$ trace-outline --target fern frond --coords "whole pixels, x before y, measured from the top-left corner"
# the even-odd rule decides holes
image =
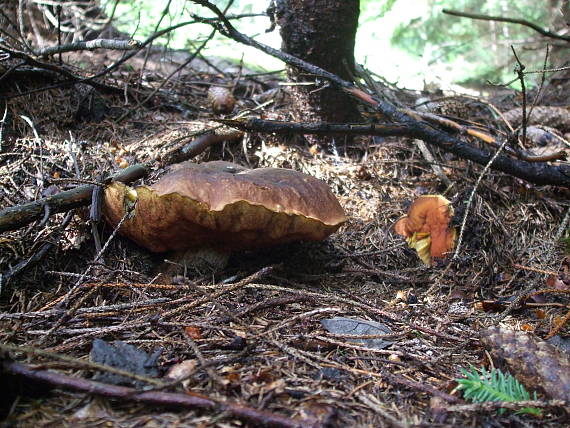
[[[536,393],[534,393],[532,398],[527,390],[518,380],[508,373],[504,374],[501,370],[495,369],[488,371],[484,368],[478,370],[471,365],[469,370],[462,368],[461,371],[465,377],[456,380],[459,384],[457,389],[463,391],[464,398],[474,402],[497,401],[505,401],[510,402],[531,400],[532,399],[536,400]],[[521,414],[530,414],[536,416],[542,416],[541,411],[536,408],[525,407],[515,412]],[[505,409],[499,409],[499,413],[503,413]]]

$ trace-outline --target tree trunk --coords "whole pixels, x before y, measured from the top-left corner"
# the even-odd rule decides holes
[[[276,0],[276,16],[282,39],[282,50],[335,74],[346,80],[352,81],[351,73],[354,69],[354,47],[359,14],[359,0]],[[355,101],[340,91],[328,88],[322,88],[323,82],[316,82],[314,77],[295,68],[287,67],[288,77],[292,83],[312,82],[316,84],[310,86],[300,85],[290,87],[293,100],[292,110],[295,120],[307,122],[354,122],[359,119]],[[325,144],[332,142],[332,137],[308,136],[310,144],[318,143]]]

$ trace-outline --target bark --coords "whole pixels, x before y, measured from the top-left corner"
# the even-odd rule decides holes
[[[282,47],[284,51],[337,75],[346,80],[351,81],[354,68],[354,47],[359,14],[359,0],[278,0],[276,4],[276,19],[281,28]],[[295,121],[305,122],[331,122],[344,123],[357,121],[358,117],[355,101],[345,94],[331,88],[319,89],[325,83],[319,80],[319,86],[291,86],[291,92],[293,101],[292,110]],[[317,81],[315,77],[295,67],[287,66],[289,80],[294,83]],[[319,142],[323,144],[331,141],[331,137],[313,137],[311,143]]]

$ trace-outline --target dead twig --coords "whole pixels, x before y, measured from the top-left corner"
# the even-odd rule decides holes
[[[84,185],[68,191],[61,192],[55,195],[44,198],[18,206],[10,207],[0,211],[0,233],[6,231],[13,230],[40,219],[44,216],[46,207],[48,207],[50,214],[64,212],[77,207],[88,205],[91,200],[94,185]],[[116,181],[128,183],[144,177],[148,172],[147,166],[143,164],[136,164],[118,173],[107,180],[107,182]]]
[[[213,293],[211,295],[196,299],[193,297],[189,299],[193,302],[178,307],[161,315],[161,319],[165,320],[176,315],[187,311],[203,303],[219,297],[230,292],[243,288],[252,283],[264,277],[271,272],[272,268],[270,267],[266,267],[236,283],[228,285],[220,290]]]
[[[526,400],[522,401],[489,401],[480,403],[468,404],[458,404],[444,407],[447,412],[488,412],[502,408],[514,410],[519,410],[526,407],[551,408],[561,408],[569,411],[568,403],[563,400],[550,400],[546,401],[538,400]]]
[[[407,135],[408,129],[406,126],[398,124],[391,125],[379,124],[347,124],[325,123],[300,123],[252,118],[244,118],[242,119],[214,119],[214,121],[219,122],[231,127],[245,131],[252,131],[281,134],[301,134],[324,135],[338,134],[351,135],[401,136]]]
[[[113,50],[129,50],[138,49],[141,47],[141,43],[135,40],[124,40],[102,39],[93,39],[95,40],[84,41],[80,41],[68,44],[58,46],[48,47],[38,51],[36,56],[43,57],[74,51],[104,49]]]
[[[543,36],[566,41],[570,41],[570,36],[566,36],[545,30],[536,24],[526,20],[499,16],[494,16],[464,12],[447,9],[441,10],[445,14],[461,17],[464,17],[476,20],[481,20],[501,22],[512,23],[526,26],[534,30]]]
[[[65,355],[59,354],[41,349],[27,346],[18,346],[0,343],[0,350],[6,352],[13,352],[17,353],[21,352],[31,356],[40,356],[63,362],[73,366],[85,369],[103,371],[117,375],[122,376],[148,384],[158,386],[162,386],[163,382],[157,379],[151,378],[114,367],[89,361],[82,360]]]
[[[260,426],[275,428],[321,427],[320,423],[313,420],[295,419],[256,409],[238,404],[220,401],[196,394],[162,392],[158,391],[142,392],[130,387],[111,385],[61,374],[54,371],[42,370],[36,370],[28,365],[6,360],[2,362],[3,370],[14,375],[22,376],[28,379],[42,382],[55,387],[110,398],[158,406],[173,406],[179,408],[183,408],[207,411],[222,412],[231,417],[250,423],[254,426]]]

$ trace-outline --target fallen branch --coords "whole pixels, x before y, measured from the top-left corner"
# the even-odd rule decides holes
[[[67,211],[71,209],[90,204],[94,184],[79,186],[71,190],[61,192],[55,195],[44,198],[18,206],[10,207],[0,211],[0,233],[10,230],[13,230],[30,223],[43,217],[47,211],[50,215]],[[114,176],[110,178],[107,182],[118,181],[125,183],[129,183],[145,176],[148,172],[148,168],[142,164],[137,164],[119,172]]]
[[[404,136],[409,132],[406,126],[395,124],[388,125],[382,124],[345,124],[323,123],[300,123],[281,121],[266,120],[253,118],[237,119],[238,120],[224,119],[214,119],[214,121],[219,122],[231,127],[246,131],[254,131],[281,134],[303,134],[326,135],[334,134],[357,135],[398,136]]]
[[[245,131],[269,132],[279,134],[287,134],[294,133],[305,134],[326,135],[340,133],[347,135],[403,136],[413,136],[416,132],[414,128],[406,125],[398,124],[343,124],[321,123],[299,123],[280,121],[274,121],[251,118],[234,120],[224,119],[216,119],[214,120],[231,127]],[[452,138],[445,149],[447,151],[482,164],[477,159],[483,158],[488,153],[469,145],[464,144],[459,145],[454,142],[462,142]],[[565,154],[561,151],[544,156],[526,156],[526,162],[533,163],[556,160]],[[503,161],[507,168],[513,170],[517,169],[517,164],[520,160],[504,156]],[[473,151],[466,151],[464,147],[469,147]],[[472,158],[474,154],[478,154],[478,158]]]
[[[191,409],[224,413],[229,417],[238,419],[256,426],[279,428],[319,427],[323,424],[313,420],[295,420],[268,412],[237,404],[219,401],[197,394],[188,394],[153,391],[143,392],[134,388],[112,385],[75,377],[64,375],[54,371],[42,370],[35,370],[28,365],[6,360],[2,362],[2,370],[15,375],[22,376],[30,380],[38,381],[54,387],[95,395],[150,405],[171,406],[178,408]]]
[[[408,136],[410,132],[408,127],[397,124],[344,124],[322,123],[302,123],[265,120],[253,118],[235,119],[213,119],[217,121],[231,127],[246,131],[270,132],[280,134],[296,133],[303,134],[326,135],[332,134],[357,135],[396,136]],[[481,130],[465,127],[453,121],[431,114],[408,110],[409,115],[416,115],[430,122],[449,127],[456,133],[471,135],[498,149],[497,138]],[[541,155],[532,155],[508,148],[508,152],[520,159],[530,162],[546,162],[566,159],[566,152],[562,150]]]
[[[166,165],[183,162],[196,156],[215,144],[218,144],[224,141],[229,141],[238,139],[243,136],[243,132],[230,130],[231,132],[217,134],[215,129],[205,134],[199,136],[195,139],[181,147],[176,147],[161,156],[161,164]]]
[[[214,12],[221,22],[213,24],[224,35],[240,43],[254,47],[295,67],[329,81],[335,87],[372,106],[391,121],[405,126],[409,131],[409,136],[439,147],[443,150],[455,153],[464,158],[482,165],[487,165],[493,158],[494,152],[480,150],[442,130],[436,129],[430,124],[413,117],[408,109],[401,109],[388,102],[366,93],[351,83],[321,68],[308,63],[294,56],[258,42],[236,30],[217,7],[206,0],[192,0],[195,3],[203,6]],[[546,184],[570,187],[570,166],[564,165],[551,165],[534,163],[499,155],[493,160],[491,168],[495,169],[536,184]]]
[[[522,19],[518,19],[499,16],[492,16],[465,12],[446,9],[442,9],[442,13],[454,16],[470,18],[470,19],[511,23],[526,26],[544,36],[565,41],[570,41],[570,36],[561,35],[544,29],[537,25],[529,21]]]
[[[96,40],[83,41],[57,46],[48,47],[37,52],[37,56],[46,56],[74,51],[85,50],[107,49],[110,50],[127,50],[140,49],[141,43],[135,40],[124,40],[102,39],[94,39]]]

